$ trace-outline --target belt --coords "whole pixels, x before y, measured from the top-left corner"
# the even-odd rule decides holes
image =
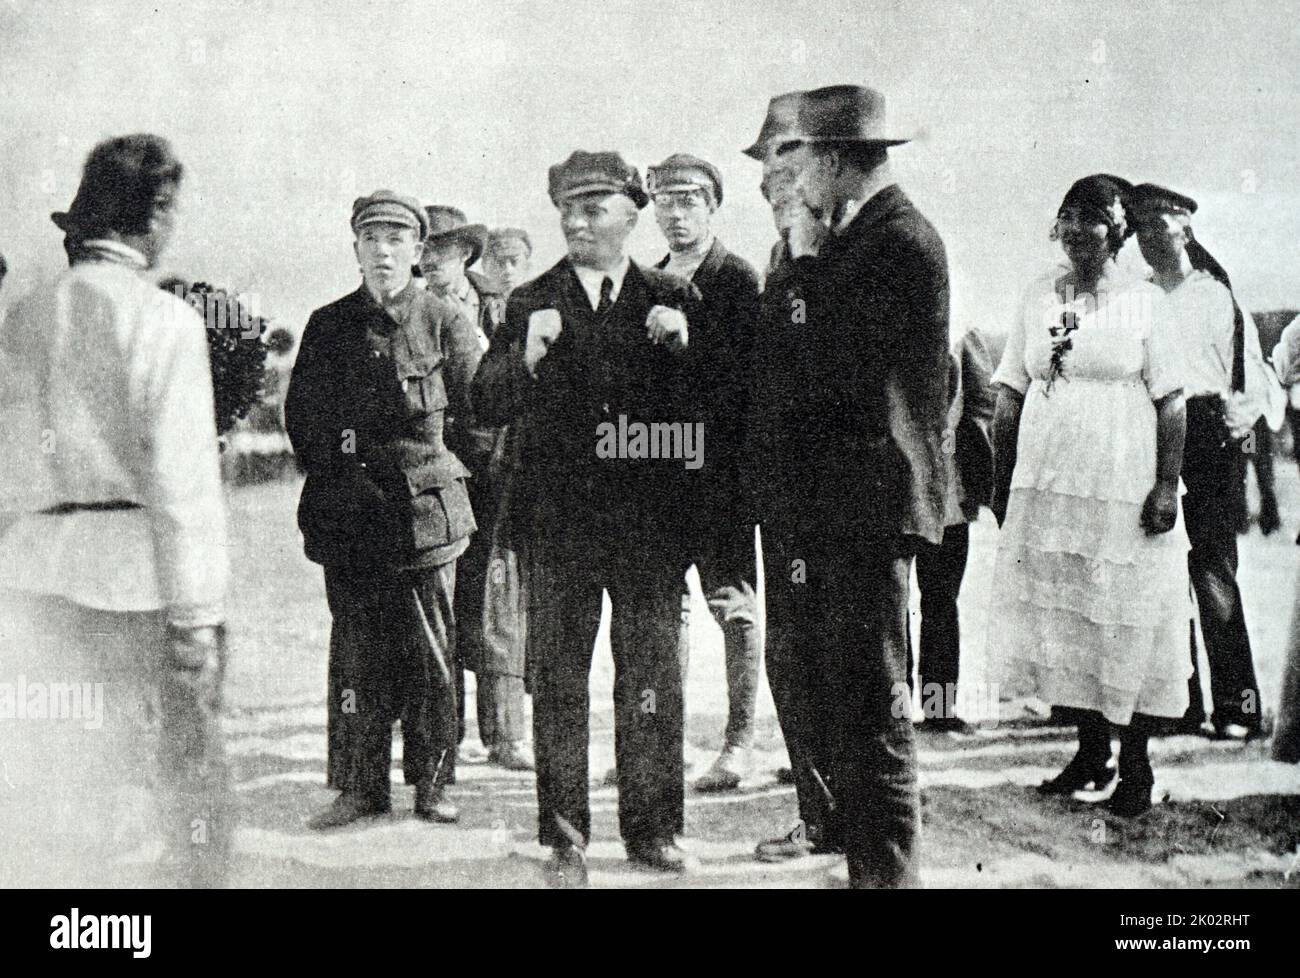
[[[121,511],[138,509],[142,508],[138,503],[122,500],[111,500],[96,502],[71,502],[61,503],[40,511],[44,515],[67,515],[78,512],[89,511]]]

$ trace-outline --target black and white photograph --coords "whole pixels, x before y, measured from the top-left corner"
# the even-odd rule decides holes
[[[1300,30],[1286,0],[883,0],[578,0],[566,4],[513,0],[0,0],[0,886],[65,894],[37,945],[149,955],[147,926],[111,926],[109,893],[178,891],[154,903],[234,908],[231,898],[179,891],[507,889],[865,889],[1110,891],[1092,935],[1113,951],[1130,935],[1232,954],[1252,944],[1232,895],[1201,901],[1220,931],[1197,933],[1167,899],[1115,898],[1113,891],[1300,890]]]

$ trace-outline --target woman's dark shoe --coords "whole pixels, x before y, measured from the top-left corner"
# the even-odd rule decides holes
[[[1130,818],[1143,814],[1152,807],[1151,797],[1153,785],[1152,781],[1140,781],[1121,779],[1115,790],[1105,804],[1108,810],[1113,814],[1121,817]]]
[[[1036,790],[1043,795],[1067,795],[1089,789],[1100,791],[1110,784],[1115,776],[1115,769],[1109,765],[1109,760],[1099,763],[1095,760],[1076,754],[1066,767],[1055,777],[1040,784]]]

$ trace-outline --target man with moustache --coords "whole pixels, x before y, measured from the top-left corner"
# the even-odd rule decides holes
[[[485,637],[484,601],[492,539],[490,532],[479,532],[458,561],[455,606],[457,624],[459,739],[464,742],[465,669],[475,672],[478,730],[489,764],[516,771],[532,771],[535,763],[526,744],[523,664],[494,654]],[[505,296],[487,276],[468,270],[483,254],[488,231],[483,224],[469,224],[463,211],[445,204],[425,207],[430,227],[418,265],[429,289],[458,308],[464,318],[475,327],[476,341],[466,371],[471,378],[504,317]],[[496,469],[506,435],[505,428],[478,423],[468,403],[447,417],[447,443],[470,471],[468,486],[472,508],[485,531],[491,530],[502,494]]]
[[[758,316],[759,288],[756,272],[745,260],[731,253],[711,231],[711,218],[722,201],[722,177],[714,165],[690,154],[676,153],[648,170],[647,179],[657,221],[670,250],[656,267],[691,281],[700,290],[704,304],[704,320],[694,331],[696,354],[691,388],[696,396],[693,417],[703,424],[708,438],[708,464],[698,472],[696,541],[692,555],[711,611],[723,631],[729,707],[722,750],[708,770],[694,784],[698,791],[735,790],[749,769],[762,650],[755,586],[754,526],[742,501],[737,473],[752,343]],[[682,662],[689,658],[689,594],[683,594]]]
[[[802,822],[788,835],[759,845],[758,858],[779,861],[815,851],[845,851],[852,887],[898,887],[918,885],[919,803],[907,676],[908,583],[917,541],[941,542],[948,461],[943,449],[948,403],[948,275],[943,243],[889,174],[888,148],[908,141],[886,135],[883,95],[866,87],[839,85],[803,93],[793,100],[795,110],[765,146],[763,186],[785,237],[787,255],[767,283],[755,352],[746,469],[763,536],[768,602],[767,668],[796,783]]]
[[[322,565],[332,620],[329,673],[329,784],[342,794],[309,823],[316,829],[334,828],[389,811],[392,725],[402,720],[405,777],[415,788],[415,815],[433,822],[455,822],[459,812],[442,793],[454,770],[457,728],[453,599],[457,558],[466,550],[475,525],[465,484],[467,470],[443,441],[444,417],[466,402],[476,343],[472,327],[450,304],[413,284],[411,275],[428,229],[426,213],[414,198],[383,189],[354,201],[350,222],[363,281],[358,290],[312,313],[303,336],[285,403],[286,428],[306,475],[298,515],[308,559]]]
[[[670,873],[688,871],[693,861],[675,842],[684,822],[682,677],[678,656],[680,598],[691,522],[683,459],[598,458],[598,430],[608,423],[690,422],[687,387],[692,355],[687,322],[699,319],[698,293],[685,281],[630,261],[626,242],[647,199],[638,173],[618,153],[577,151],[549,171],[548,192],[559,213],[569,253],[558,264],[511,294],[506,316],[474,380],[475,407],[488,424],[522,421],[524,435],[514,533],[525,532],[532,555],[528,642],[533,694],[540,842],[553,849],[547,879],[555,885],[582,885],[586,881],[585,852],[590,836],[588,785],[589,672],[605,588],[612,598],[611,641],[615,667],[615,723],[620,829],[630,861]]]

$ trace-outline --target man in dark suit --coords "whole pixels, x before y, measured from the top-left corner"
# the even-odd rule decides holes
[[[738,471],[752,343],[758,317],[760,288],[754,268],[728,250],[711,231],[711,218],[723,198],[721,174],[709,161],[678,152],[647,171],[647,180],[657,221],[670,249],[656,267],[691,281],[703,296],[704,321],[693,330],[696,354],[690,386],[696,397],[694,414],[705,426],[709,445],[708,464],[696,472],[697,528],[692,553],[710,609],[723,632],[729,708],[722,751],[707,771],[694,784],[698,791],[735,790],[747,772],[752,744],[762,646],[755,587],[754,521],[741,500]],[[683,594],[682,663],[689,660],[689,595]]]
[[[518,647],[519,642],[491,643],[485,642],[484,605],[493,526],[501,499],[499,465],[507,429],[480,423],[466,404],[461,410],[447,417],[447,442],[470,471],[469,489],[471,505],[482,528],[458,562],[455,601],[459,668],[457,677],[460,741],[464,741],[465,669],[475,673],[478,732],[489,763],[509,770],[530,771],[535,765],[525,741],[524,662],[495,653],[500,649]],[[430,229],[419,265],[430,290],[456,307],[474,328],[476,343],[471,352],[470,377],[475,372],[496,330],[504,320],[505,296],[486,276],[467,270],[483,253],[488,232],[483,224],[469,224],[463,211],[444,204],[425,207]]]
[[[758,846],[758,857],[775,861],[815,851],[845,851],[851,885],[895,887],[917,885],[919,817],[915,754],[906,672],[908,581],[918,539],[936,544],[942,539],[948,458],[943,449],[948,403],[948,276],[943,242],[889,175],[887,148],[907,141],[885,135],[883,96],[858,86],[836,86],[802,93],[793,125],[765,148],[763,185],[790,255],[767,282],[755,357],[746,468],[763,535],[768,607],[767,670],[796,782],[802,824],[786,836]]]
[[[569,254],[547,272],[511,293],[505,324],[497,333],[474,381],[475,407],[486,423],[505,424],[522,415],[524,439],[515,518],[527,521],[533,561],[528,644],[533,685],[540,841],[555,851],[549,866],[552,882],[582,883],[590,828],[588,789],[589,671],[605,588],[612,598],[611,642],[615,666],[615,716],[620,829],[630,860],[659,869],[684,872],[692,861],[675,843],[684,820],[682,675],[678,655],[681,583],[691,522],[685,435],[695,432],[687,393],[693,350],[688,340],[688,320],[699,321],[698,293],[685,281],[629,261],[626,241],[647,198],[638,173],[614,152],[578,152],[550,169],[549,195],[559,210]],[[649,453],[639,433],[651,425],[676,425],[680,440]]]
[[[312,828],[333,828],[389,810],[392,724],[402,719],[405,779],[416,786],[415,814],[432,822],[454,822],[459,814],[442,793],[454,766],[457,717],[453,601],[456,564],[476,526],[464,480],[469,473],[443,441],[444,415],[467,402],[475,342],[470,325],[454,308],[410,281],[427,229],[427,216],[417,200],[387,190],[356,200],[351,222],[364,283],[355,291],[313,313],[304,332],[285,403],[286,428],[306,476],[298,513],[307,558],[323,566],[332,620],[329,673],[329,783],[342,794],[311,822]]]

